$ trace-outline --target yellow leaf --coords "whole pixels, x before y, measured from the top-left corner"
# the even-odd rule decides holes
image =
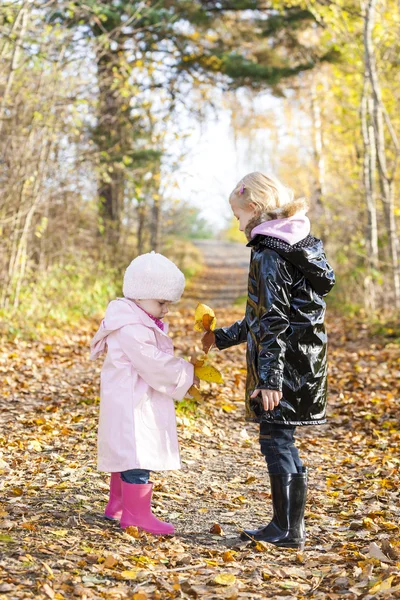
[[[391,589],[391,585],[394,578],[394,576],[391,576],[381,582],[379,582],[369,589],[369,593],[371,594],[375,594],[379,592],[388,591]]]
[[[363,520],[363,525],[368,529],[370,529],[377,530],[378,528],[377,524],[370,518],[369,517],[365,517]]]
[[[140,533],[138,528],[134,526],[129,526],[125,529],[125,533],[126,533],[132,537],[136,538],[140,538]]]
[[[216,319],[214,311],[208,306],[204,304],[199,303],[195,311],[195,321],[194,330],[200,332],[211,331],[215,329],[216,325]]]
[[[217,575],[214,579],[214,581],[218,584],[222,585],[227,586],[233,585],[235,583],[236,579],[235,575],[234,575],[230,573],[222,573]]]
[[[201,367],[195,367],[194,371],[196,376],[201,380],[211,383],[217,383],[222,384],[224,381],[222,376],[220,372],[214,367],[210,365],[205,365]]]
[[[38,440],[32,440],[29,445],[29,449],[32,449],[38,452],[41,452],[42,450],[41,444],[40,444]]]
[[[228,550],[224,552],[222,557],[224,562],[231,562],[235,561],[234,555],[234,551],[228,551]]]
[[[136,579],[138,572],[138,570],[125,570],[121,572],[120,575],[123,579],[132,580]]]
[[[51,530],[51,534],[52,533],[58,537],[64,537],[68,534],[68,530],[66,529],[60,529],[58,530]]]
[[[256,541],[256,550],[260,552],[264,552],[268,551],[268,545],[261,541]]]
[[[400,528],[394,523],[387,521],[382,520],[380,523],[380,525],[384,527],[385,529],[392,530]]]

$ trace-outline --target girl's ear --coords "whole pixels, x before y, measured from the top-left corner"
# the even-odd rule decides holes
[[[254,211],[256,213],[258,212],[258,208],[257,204],[253,203],[255,202],[250,202],[248,206],[249,208],[250,209]]]

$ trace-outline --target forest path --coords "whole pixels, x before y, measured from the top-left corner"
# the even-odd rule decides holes
[[[188,286],[183,298],[184,303],[190,308],[200,297],[202,302],[215,308],[233,305],[239,299],[244,297],[247,292],[247,280],[250,255],[250,249],[243,244],[214,240],[200,240],[194,243],[204,256],[204,268],[200,273]]]
[[[265,524],[271,515],[267,470],[259,451],[256,425],[244,422],[244,345],[212,355],[210,360],[224,373],[225,385],[203,385],[204,397],[202,403],[184,402],[177,405],[179,434],[183,467],[181,471],[154,474],[154,510],[160,518],[169,519],[176,525],[176,537],[161,539],[135,531],[127,532],[101,517],[107,500],[108,475],[96,472],[96,447],[100,362],[89,362],[88,345],[98,323],[90,323],[57,339],[4,342],[0,352],[1,389],[0,402],[1,425],[0,590],[3,600],[124,599],[134,600],[182,598],[221,599],[372,599],[385,588],[390,597],[400,597],[399,486],[399,348],[387,333],[386,337],[355,321],[334,317],[330,322],[330,402],[328,426],[298,429],[298,448],[310,471],[310,489],[306,512],[307,540],[305,551],[281,550],[268,545],[239,542],[240,528]],[[182,309],[170,315],[172,333],[179,356],[199,349],[200,334],[193,332],[193,310]],[[227,325],[242,315],[242,310],[233,307],[216,308],[219,325]]]

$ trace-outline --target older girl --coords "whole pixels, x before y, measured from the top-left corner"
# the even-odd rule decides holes
[[[327,261],[321,241],[310,234],[310,223],[306,213],[308,205],[305,199],[295,200],[292,191],[273,178],[257,172],[247,175],[237,184],[230,196],[230,205],[249,241],[252,250],[248,282],[248,296],[245,318],[229,327],[217,329],[203,337],[203,345],[206,352],[214,342],[220,350],[247,341],[247,370],[246,403],[247,420],[260,423],[260,447],[268,465],[273,507],[273,518],[269,524],[256,530],[245,530],[240,537],[265,541],[283,547],[302,548],[305,541],[304,516],[307,488],[307,471],[294,444],[294,437],[297,426],[322,424],[326,422],[327,370],[327,337],[324,324],[325,302],[323,298],[334,285],[334,273]]]

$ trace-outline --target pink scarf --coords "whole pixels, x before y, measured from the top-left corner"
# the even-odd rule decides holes
[[[307,216],[303,214],[297,214],[291,217],[266,221],[255,227],[251,232],[251,238],[258,234],[274,237],[282,240],[291,245],[294,245],[306,237],[310,232],[310,222]]]
[[[164,325],[163,321],[155,317],[138,305],[137,306],[151,318],[162,331],[164,331]]]

